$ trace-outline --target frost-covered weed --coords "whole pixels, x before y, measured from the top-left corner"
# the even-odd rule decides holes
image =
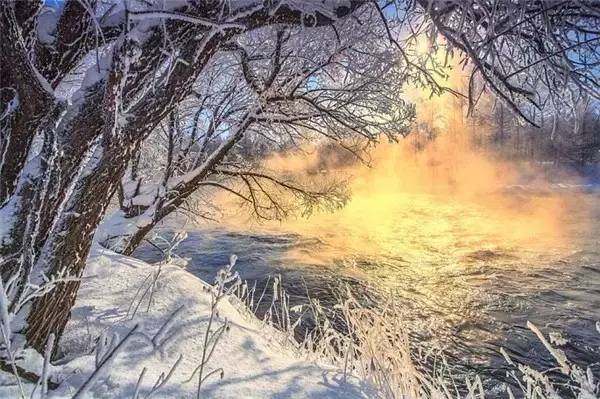
[[[230,327],[228,320],[219,318],[218,304],[224,299],[233,300],[236,296],[249,313],[256,312],[267,297],[268,307],[261,320],[264,326],[279,329],[281,333],[273,336],[284,345],[293,347],[301,354],[317,362],[336,367],[343,372],[344,379],[358,379],[367,386],[374,389],[380,398],[402,398],[467,399],[498,397],[498,392],[487,393],[479,376],[459,382],[443,355],[433,350],[415,350],[410,344],[406,332],[398,318],[397,304],[391,299],[376,308],[363,306],[348,287],[333,310],[343,322],[345,328],[339,329],[339,318],[334,323],[331,310],[324,307],[318,300],[307,295],[307,304],[290,306],[290,297],[283,288],[280,275],[273,277],[260,293],[241,280],[234,268],[237,259],[234,254],[226,266],[218,272],[213,285],[205,287],[211,298],[210,316],[204,336],[201,361],[191,374],[188,381],[197,380],[197,398],[201,397],[202,385],[212,376],[224,376],[223,368],[209,369],[209,363],[224,334]],[[510,369],[506,374],[516,382],[512,387],[504,386],[505,398],[558,399],[566,395],[579,399],[594,399],[600,396],[600,384],[590,365],[582,367],[571,362],[560,348],[567,341],[558,333],[549,334],[548,338],[531,322],[528,327],[555,359],[557,367],[550,370],[536,370],[530,366],[516,362],[502,350]],[[108,377],[110,366],[122,350],[133,340],[144,343],[163,358],[167,347],[178,339],[181,328],[176,321],[183,307],[172,313],[153,335],[140,331],[137,324],[121,338],[116,332],[110,335],[105,332],[95,342],[92,372],[76,391],[73,398],[84,397],[99,380]],[[48,343],[44,359],[39,359],[41,373],[37,384],[27,384],[18,377],[21,398],[46,398],[51,391],[50,383],[52,367],[49,362],[54,343],[52,338]],[[14,356],[11,345],[13,315],[7,306],[7,291],[0,281],[0,301],[3,362],[16,369],[21,352]],[[142,389],[147,369],[141,370],[132,399],[149,399],[162,389],[169,381],[182,362],[184,356],[180,354],[176,361],[161,374],[150,388]],[[298,341],[298,328],[307,317],[313,321],[313,327]],[[148,276],[141,286],[155,287],[160,274],[160,270]],[[140,289],[134,299],[136,309],[147,294],[139,295]],[[600,335],[600,321],[596,327]]]
[[[398,317],[397,304],[391,299],[378,308],[365,307],[353,295],[347,286],[344,300],[340,296],[334,310],[343,317],[343,332],[332,319],[331,310],[322,306],[318,299],[308,297],[308,303],[304,305],[289,306],[289,296],[282,287],[280,276],[275,276],[272,284],[273,294],[270,306],[262,320],[265,324],[283,331],[284,343],[290,338],[298,337],[296,330],[304,318],[310,318],[315,324],[295,346],[304,350],[303,354],[314,360],[339,367],[344,372],[344,379],[350,376],[356,377],[376,390],[381,398],[399,398],[472,399],[499,396],[496,392],[486,392],[479,376],[459,382],[442,353],[435,350],[414,349],[410,344],[406,331]],[[589,365],[585,369],[569,361],[565,353],[556,347],[564,344],[565,338],[553,332],[550,339],[554,347],[536,326],[528,322],[528,327],[538,338],[557,362],[557,369],[538,371],[527,365],[514,362],[502,349],[507,362],[513,368],[507,373],[519,388],[517,392],[506,384],[504,388],[505,396],[510,399],[518,397],[529,399],[561,399],[567,391],[573,398],[588,399],[600,398],[600,383]],[[235,293],[250,311],[256,312],[268,286],[264,288],[257,302],[255,299],[256,283],[250,289],[245,281]],[[563,378],[547,371],[559,371]],[[596,327],[600,335],[600,321]]]
[[[218,368],[207,372],[206,368],[214,353],[216,348],[225,332],[229,330],[230,326],[229,321],[225,318],[220,326],[213,330],[213,324],[219,320],[218,305],[223,298],[228,297],[238,290],[241,284],[241,280],[237,271],[232,271],[237,259],[237,255],[232,255],[228,265],[218,271],[214,284],[207,288],[211,298],[211,312],[209,318],[208,325],[204,337],[201,362],[193,371],[187,382],[192,381],[194,377],[198,372],[197,399],[201,398],[201,389],[204,382],[210,377],[214,375],[219,375],[222,379],[224,375],[224,368]]]
[[[600,397],[600,381],[594,376],[590,364],[584,369],[578,365],[572,363],[558,346],[563,345],[567,341],[561,338],[553,346],[533,323],[528,322],[527,327],[534,333],[556,361],[558,368],[541,372],[521,363],[514,362],[503,349],[502,353],[506,360],[514,369],[507,374],[514,379],[523,393],[525,398],[538,399],[560,399],[563,392],[570,392],[571,396],[578,399],[594,399]],[[558,381],[550,376],[546,371],[558,371],[563,376],[565,381]],[[600,322],[596,322],[596,329],[600,334]],[[508,396],[513,397],[511,390],[507,387]]]
[[[158,287],[159,280],[162,270],[162,265],[169,264],[184,265],[188,262],[186,258],[182,258],[174,254],[175,249],[189,236],[185,230],[175,232],[172,238],[168,239],[162,236],[157,233],[153,235],[153,239],[147,239],[146,241],[161,252],[163,259],[157,263],[156,270],[147,275],[138,288],[125,314],[125,318],[133,319],[138,312],[143,302],[147,301],[145,313],[149,313],[153,302],[155,292]]]
[[[137,324],[121,339],[116,331],[109,337],[105,332],[99,337],[95,349],[95,365],[94,370],[89,376],[81,385],[73,396],[73,399],[85,398],[87,393],[101,377],[105,376],[119,353],[123,351],[127,344],[131,341],[136,340],[146,344],[140,350],[149,347],[162,358],[165,358],[165,354],[166,350],[173,342],[177,340],[181,332],[181,325],[177,325],[177,319],[183,310],[183,305],[169,315],[169,316],[154,335],[150,335],[146,332],[142,332]],[[140,396],[140,387],[144,377],[146,370],[142,370],[135,389],[134,398],[148,398],[165,385],[183,358],[181,354],[178,359],[167,374],[162,373],[150,391],[143,396]]]

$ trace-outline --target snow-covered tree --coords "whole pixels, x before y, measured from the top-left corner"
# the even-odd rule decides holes
[[[352,13],[362,2],[316,5],[279,2],[232,2],[160,1],[151,7],[148,2],[92,2],[75,0],[65,2],[60,9],[50,9],[41,2],[1,2],[2,55],[2,162],[0,166],[0,193],[2,229],[0,252],[3,278],[16,278],[19,282],[9,294],[11,305],[17,302],[29,283],[41,283],[46,276],[61,274],[81,277],[95,230],[132,157],[137,153],[144,138],[187,97],[207,64],[238,35],[271,24],[325,25]],[[22,312],[22,330],[26,344],[42,351],[51,333],[61,336],[79,287],[77,280],[58,285],[49,293],[34,299]],[[71,83],[79,73],[84,75],[74,90]]]
[[[404,12],[405,18],[422,22],[413,32],[424,32],[433,42],[438,34],[444,37],[451,53],[460,52],[470,60],[472,67],[468,90],[471,109],[484,90],[488,90],[520,118],[533,125],[540,125],[540,109],[547,103],[557,109],[568,104],[572,95],[576,97],[589,96],[596,99],[600,98],[600,85],[598,81],[600,70],[600,55],[598,48],[600,41],[600,4],[593,0],[574,0],[566,2],[558,0],[535,1],[445,0],[416,0],[424,14]]]
[[[359,15],[369,9],[381,17],[387,43],[395,49],[400,79],[414,79],[440,89],[427,64],[413,63],[400,36],[426,25],[432,39],[437,31],[474,63],[476,75],[516,112],[524,113],[522,103],[535,104],[537,92],[554,95],[567,89],[584,91],[597,98],[598,32],[598,7],[596,1],[551,1],[475,0],[471,1],[427,0],[399,2],[268,0],[66,0],[62,2],[28,1],[0,1],[0,263],[6,295],[2,301],[20,345],[27,345],[41,353],[52,335],[60,338],[75,300],[93,235],[123,177],[132,172],[143,142],[163,123],[191,133],[190,126],[176,126],[185,107],[199,89],[199,100],[216,95],[206,107],[196,103],[195,110],[206,109],[202,122],[222,118],[220,140],[208,144],[205,152],[195,145],[189,149],[199,155],[200,164],[166,174],[166,181],[155,188],[167,188],[162,205],[178,206],[199,181],[209,182],[210,173],[255,181],[245,164],[227,165],[229,150],[247,134],[266,132],[267,137],[302,134],[306,131],[323,135],[372,135],[385,130],[376,126],[381,120],[367,117],[368,103],[375,100],[371,112],[388,112],[378,108],[383,101],[361,93],[361,81],[370,86],[369,77],[388,71],[382,59],[359,58],[373,66],[355,64],[344,35],[353,30],[382,29],[377,23],[364,24]],[[319,79],[303,78],[309,62],[299,61],[318,45],[314,38],[310,49],[301,46],[322,27],[329,27],[322,49],[312,55],[317,63],[328,61]],[[229,84],[226,74],[210,84],[210,70],[230,61],[239,72]],[[227,87],[233,83],[232,101],[244,100],[243,109],[230,115],[231,107],[217,108],[221,100],[227,102]],[[217,127],[204,126],[197,137],[217,134]],[[124,184],[123,198],[136,199],[135,190]],[[31,290],[49,280],[56,282],[50,290]],[[347,75],[351,90],[336,91]],[[140,202],[141,208],[156,206],[152,199]],[[478,85],[474,79],[470,98],[476,98]],[[530,78],[541,75],[541,87]],[[310,91],[325,87],[324,95]],[[263,63],[253,56],[269,56]],[[373,43],[374,50],[384,43]],[[329,39],[338,34],[338,42]]]
[[[356,20],[343,20],[327,27],[311,29],[281,26],[264,28],[231,42],[227,51],[214,58],[194,85],[192,92],[148,138],[138,158],[133,159],[118,191],[119,211],[107,217],[98,234],[99,241],[117,251],[131,253],[155,224],[177,209],[197,191],[225,190],[245,202],[258,218],[281,218],[297,207],[308,213],[315,207],[337,207],[345,203],[346,193],[340,181],[318,182],[302,182],[290,176],[262,167],[255,146],[261,142],[263,156],[270,151],[297,148],[318,141],[334,143],[356,157],[362,157],[368,145],[383,136],[393,140],[407,133],[414,114],[413,107],[402,101],[402,86],[405,79],[397,67],[402,63],[385,38],[385,29],[377,12],[371,7],[355,13]]]

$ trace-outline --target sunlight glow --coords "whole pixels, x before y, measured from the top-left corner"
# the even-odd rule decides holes
[[[422,56],[426,55],[432,51],[431,45],[429,39],[425,36],[421,36],[416,40],[415,45],[415,54],[418,56]]]
[[[329,246],[330,251],[321,251],[317,254],[291,253],[290,257],[328,264],[349,254],[360,255],[377,254],[404,258],[412,267],[441,260],[452,267],[452,260],[483,251],[515,247],[532,248],[537,245],[549,247],[565,243],[566,239],[562,224],[565,215],[579,203],[576,195],[568,197],[507,192],[507,188],[520,184],[523,175],[542,187],[547,184],[545,176],[533,166],[502,161],[474,145],[474,138],[491,128],[481,124],[475,125],[466,117],[466,100],[448,94],[432,97],[423,89],[411,88],[407,93],[409,100],[417,104],[417,118],[413,133],[398,143],[381,143],[373,150],[371,167],[359,163],[346,167],[329,168],[326,172],[349,178],[352,197],[344,208],[332,213],[322,212],[308,217],[261,225],[243,224],[242,229],[254,228],[296,233],[319,238]],[[273,170],[301,173],[316,168],[317,157],[313,154],[277,155],[267,161]],[[454,87],[462,85],[466,79],[461,68],[452,68],[447,84]],[[425,267],[419,273],[433,272]],[[431,132],[437,132],[435,137],[429,137]]]

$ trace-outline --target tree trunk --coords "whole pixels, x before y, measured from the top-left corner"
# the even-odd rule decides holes
[[[0,1],[0,104],[0,219],[3,224],[0,239],[0,256],[3,282],[12,274],[15,289],[9,299],[20,320],[26,320],[24,345],[32,347],[42,354],[51,332],[59,339],[68,320],[79,286],[79,281],[61,281],[65,276],[78,278],[82,276],[94,233],[131,158],[139,149],[140,143],[172,109],[188,95],[199,74],[222,45],[238,33],[277,22],[330,24],[334,20],[320,12],[315,22],[298,10],[284,8],[273,13],[266,7],[247,13],[238,24],[221,29],[208,25],[187,23],[176,19],[138,26],[134,21],[125,18],[105,31],[89,13],[94,7],[94,0],[83,6],[78,0],[67,0],[59,15],[51,45],[37,41],[37,18],[44,1],[31,2]],[[93,48],[102,48],[102,64],[90,66],[84,74],[80,89],[71,96],[69,104],[61,104],[53,91]],[[211,3],[191,2],[180,10],[210,21],[220,21],[222,9]],[[20,300],[33,284],[44,284],[45,277],[59,281],[53,289],[22,307]],[[177,44],[177,61],[165,69],[170,57],[164,50],[165,39]],[[335,14],[346,15],[363,3],[354,1],[351,7],[338,7]],[[38,137],[43,139],[42,153],[38,154],[31,144]]]
[[[134,251],[141,243],[149,232],[159,223],[159,221],[153,222],[142,227],[136,230],[134,234],[129,238],[125,247],[122,252],[125,255],[131,255]]]
[[[0,206],[6,202],[15,189],[18,177],[25,162],[32,141],[39,124],[44,118],[53,102],[53,97],[38,75],[27,55],[27,51],[15,13],[9,2],[4,2],[0,7],[0,52],[2,59],[0,63],[0,104],[8,104],[8,113],[0,118]]]
[[[141,102],[133,111],[139,117],[131,118],[125,129],[120,129],[119,108],[122,100],[114,97],[123,95],[121,80],[127,79],[127,68],[118,66],[128,48],[125,44],[121,53],[116,52],[112,75],[108,79],[100,112],[102,116],[98,126],[101,131],[102,140],[83,175],[77,181],[58,219],[48,238],[44,242],[35,269],[53,276],[67,275],[78,278],[82,275],[95,231],[103,216],[132,156],[138,152],[141,142],[147,135],[171,110],[176,103],[185,97],[197,75],[216,50],[219,43],[231,36],[218,34],[211,36],[204,48],[190,42],[190,59],[197,60],[195,71],[188,68],[171,78],[172,84],[148,99],[148,103]],[[56,289],[35,300],[27,317],[26,336],[29,344],[39,351],[43,349],[51,332],[60,337],[70,316],[70,311],[76,298],[79,283],[60,283]],[[154,109],[152,114],[144,114],[140,109]],[[51,209],[55,212],[59,209],[55,206]]]
[[[78,279],[82,277],[95,231],[108,205],[126,165],[127,161],[114,162],[115,158],[125,158],[120,154],[109,154],[94,171],[77,186],[74,194],[58,222],[58,225],[46,240],[36,263],[36,270],[45,271],[49,277],[73,277]],[[25,335],[30,346],[42,353],[50,334],[60,337],[70,317],[70,312],[76,298],[80,283],[78,280],[60,283],[48,293],[34,300],[27,316]],[[41,279],[39,275],[31,277]]]

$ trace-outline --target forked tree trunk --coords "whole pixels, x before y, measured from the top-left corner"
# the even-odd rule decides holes
[[[208,24],[197,24],[177,19],[163,21],[163,15],[156,16],[154,25],[145,20],[140,28],[127,12],[115,17],[118,25],[103,26],[88,14],[95,9],[95,1],[66,0],[58,16],[52,44],[38,42],[36,27],[43,0],[27,2],[0,1],[0,105],[0,215],[2,226],[0,240],[0,261],[3,283],[11,273],[17,276],[17,293],[11,292],[10,304],[19,303],[19,295],[33,284],[42,284],[45,277],[82,277],[94,233],[131,158],[139,149],[140,143],[173,108],[187,96],[198,76],[217,51],[236,34],[273,23],[296,23],[327,24],[333,21],[329,15],[318,13],[314,22],[299,10],[268,5],[250,10],[240,9],[238,24],[218,27],[224,9],[220,2],[189,2],[177,10],[198,17],[198,21],[215,21]],[[24,329],[27,344],[42,354],[51,332],[60,338],[67,322],[79,287],[78,280],[61,283],[23,308],[18,316],[27,320]],[[60,103],[53,91],[95,47],[107,54],[102,64],[88,67],[80,89],[69,104]],[[164,48],[167,38],[171,45],[176,44],[177,61],[165,68],[170,59]],[[345,16],[363,3],[352,0],[352,7],[340,6],[335,12]],[[32,144],[37,137],[43,139],[42,154],[37,154]],[[138,27],[143,33],[129,34]],[[171,206],[180,204],[176,199]]]
[[[131,118],[126,127],[121,129],[119,109],[122,100],[115,98],[123,95],[121,80],[127,78],[127,68],[116,66],[107,81],[100,113],[102,119],[95,127],[101,131],[101,140],[82,175],[75,178],[77,182],[67,198],[63,210],[56,204],[50,209],[54,212],[60,211],[57,221],[48,224],[47,238],[40,242],[40,253],[35,262],[35,269],[46,272],[48,276],[59,276],[65,274],[77,278],[82,276],[95,231],[103,216],[132,156],[138,152],[141,143],[147,135],[171,110],[176,103],[185,97],[198,73],[218,48],[218,44],[229,38],[231,34],[214,34],[203,47],[189,43],[189,58],[197,61],[195,70],[188,69],[170,79],[173,84],[149,99],[149,104],[141,103],[138,108],[147,109],[151,105],[154,112],[148,115],[138,112],[138,118]],[[51,332],[60,337],[66,325],[79,288],[79,282],[62,283],[45,295],[34,300],[27,316],[26,336],[28,344],[42,353]],[[114,55],[123,58],[125,52]],[[125,62],[119,58],[115,63]],[[124,51],[129,51],[125,45]],[[32,277],[40,279],[39,275]]]
[[[152,229],[169,215],[176,211],[202,184],[203,180],[211,173],[212,169],[224,159],[233,146],[241,140],[246,130],[252,124],[249,111],[229,138],[220,145],[206,160],[202,165],[190,172],[194,177],[181,182],[173,187],[165,187],[164,194],[156,198],[152,205],[143,207],[137,206],[133,209],[123,209],[125,204],[121,204],[121,209],[106,218],[105,222],[109,227],[105,233],[100,232],[99,242],[107,248],[126,255],[131,255]],[[110,232],[115,230],[119,233],[114,236],[108,236]]]
[[[124,172],[132,153],[138,150],[141,137],[133,138],[119,126],[119,115],[122,98],[122,85],[126,81],[128,72],[127,52],[129,47],[125,44],[121,49],[113,51],[113,72],[108,76],[102,102],[100,106],[101,121],[98,125],[96,135],[100,140],[82,175],[78,179],[62,210],[54,223],[48,224],[40,223],[46,236],[35,263],[36,268],[27,277],[35,281],[41,278],[41,273],[45,273],[50,277],[73,277],[77,280],[82,276],[94,233]],[[60,283],[45,295],[34,299],[27,317],[25,332],[28,344],[42,353],[50,335],[61,336],[70,317],[70,312],[76,298],[80,283],[80,280]],[[59,169],[70,163],[57,163],[57,173],[71,174]],[[53,206],[47,212],[51,214],[57,213],[58,209]]]

